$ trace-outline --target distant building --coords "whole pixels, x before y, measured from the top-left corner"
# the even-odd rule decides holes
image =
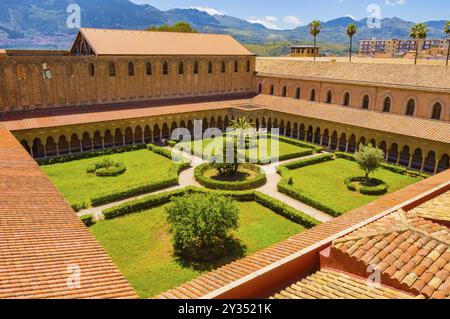
[[[394,57],[403,56],[412,51],[416,51],[417,40],[412,39],[404,40],[397,39],[385,40],[381,40],[374,38],[370,40],[360,40],[360,47],[359,51],[360,55],[379,57]],[[448,48],[448,42],[444,39],[427,39],[425,40],[420,40],[419,49],[420,54],[430,55],[428,51],[436,52],[436,48],[438,52],[442,52]]]
[[[307,57],[320,56],[320,49],[319,47],[315,47],[312,45],[296,45],[291,47],[290,56],[293,57]],[[315,55],[314,53],[315,50]]]

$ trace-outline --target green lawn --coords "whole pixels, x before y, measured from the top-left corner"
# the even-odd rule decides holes
[[[151,297],[175,287],[199,276],[201,272],[181,266],[172,255],[172,246],[167,224],[165,206],[161,206],[144,212],[136,213],[110,220],[99,222],[90,228],[92,232],[100,242],[128,280],[142,298]],[[247,248],[245,254],[248,255],[303,231],[303,227],[276,214],[270,210],[254,202],[238,202],[240,213],[239,228],[236,235]]]
[[[270,158],[274,155],[272,151],[272,143],[270,138],[268,139],[258,139],[258,148],[251,150],[246,149],[246,156],[254,159],[256,158],[262,160]],[[310,149],[298,146],[281,141],[279,141],[279,148],[278,146],[279,157],[297,153],[309,150]],[[202,149],[203,153],[209,155],[209,154],[213,155],[217,153],[216,150],[222,150],[223,145],[218,139],[214,144],[215,138],[211,138],[209,139],[205,139],[201,141]],[[191,142],[191,149],[196,151],[194,144],[196,142]]]
[[[51,180],[56,187],[71,205],[85,202],[89,202],[90,198],[106,193],[111,193],[117,191],[123,191],[129,188],[145,183],[162,181],[169,179],[169,170],[173,164],[171,160],[145,149],[143,150],[133,151],[124,153],[79,160],[65,163],[49,165],[45,165],[41,167]],[[86,169],[90,164],[95,163],[106,157],[108,157],[116,161],[124,162],[128,170],[122,175],[115,177],[98,177],[94,174],[90,174],[86,173]]]
[[[382,196],[371,196],[349,191],[344,183],[346,178],[354,176],[364,176],[363,172],[356,163],[348,160],[338,158],[335,160],[313,165],[290,171],[292,177],[294,182],[293,187],[302,192],[309,197],[326,205],[327,206],[343,212],[347,212],[373,201]],[[388,187],[388,193],[393,192],[415,183],[419,181],[419,179],[404,175],[401,175],[384,169],[380,169],[370,176],[387,182]]]

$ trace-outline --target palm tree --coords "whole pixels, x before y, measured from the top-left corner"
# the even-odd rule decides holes
[[[412,26],[410,30],[410,37],[416,40],[416,47],[415,64],[417,64],[417,63],[420,41],[426,39],[428,30],[426,24],[424,23],[419,23],[417,24]]]
[[[316,45],[317,35],[320,33],[321,29],[321,24],[319,20],[313,20],[309,25],[309,30],[310,34],[314,37],[314,62],[316,59]]]
[[[448,66],[449,59],[450,55],[450,21],[447,21],[447,22],[444,27],[443,31],[446,36],[447,36],[448,48],[446,63],[446,66]]]
[[[352,60],[352,47],[353,37],[357,32],[357,27],[354,23],[350,23],[347,27],[347,28],[346,32],[350,39],[350,44],[349,59],[350,63]]]

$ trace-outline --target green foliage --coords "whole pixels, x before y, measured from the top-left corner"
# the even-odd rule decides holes
[[[348,36],[351,38],[357,33],[357,28],[356,24],[352,23],[351,23],[349,24],[348,25],[346,31]]]
[[[103,156],[108,155],[119,154],[139,150],[146,148],[147,145],[141,144],[139,145],[133,145],[114,148],[98,151],[80,153],[64,156],[60,156],[60,157],[37,160],[37,162],[40,166],[58,164],[85,159]]]
[[[238,229],[239,209],[234,201],[228,197],[212,194],[205,195],[201,194],[192,194],[192,195],[175,198],[172,203],[167,209],[168,215],[167,219],[170,227],[175,254],[185,259],[197,261],[211,261],[225,256],[229,251],[228,243],[233,240],[232,231]]]
[[[369,175],[375,171],[380,167],[384,160],[384,152],[380,149],[374,147],[370,144],[366,146],[360,144],[359,151],[354,154],[354,158],[359,166],[365,173],[365,182],[367,183],[369,179]]]
[[[87,167],[86,172],[89,174],[95,174],[99,177],[112,177],[117,176],[123,174],[126,170],[126,165],[121,162],[117,162],[108,157],[107,157],[105,158],[104,158],[100,161],[90,165]]]
[[[410,29],[410,37],[417,40],[426,38],[429,31],[425,23],[420,23],[413,25]]]
[[[161,26],[157,27],[151,27],[145,30],[150,31],[171,32],[194,33],[199,32],[193,28],[189,23],[185,22],[178,22],[173,25],[169,25],[165,24]]]
[[[358,191],[362,194],[369,195],[383,195],[388,192],[388,188],[385,182],[379,179],[373,178],[368,180],[366,185],[361,185],[358,189],[354,183],[357,182],[365,182],[365,178],[357,176],[358,177],[352,177],[345,179],[345,184],[350,191]]]
[[[315,37],[321,32],[321,22],[319,20],[315,20],[308,24],[309,31],[312,36]]]
[[[227,191],[216,191],[192,187],[188,187],[183,189],[151,195],[125,203],[115,207],[104,210],[103,213],[105,219],[113,219],[117,217],[146,210],[166,204],[170,202],[174,198],[196,193],[201,194],[215,194],[232,198],[241,202],[250,202],[254,201],[280,215],[290,220],[307,228],[320,224],[321,223],[302,212],[296,210],[285,204],[259,192],[255,191],[235,191],[231,192]]]
[[[243,181],[220,181],[204,176],[204,173],[208,170],[214,168],[219,164],[214,164],[212,165],[207,163],[196,167],[194,174],[196,181],[200,183],[203,186],[210,189],[221,190],[233,191],[246,190],[258,188],[264,185],[267,181],[266,175],[262,171],[259,167],[255,165],[244,163],[238,165],[242,167],[253,171],[259,174],[254,178]],[[223,164],[226,165],[231,165],[229,164]]]
[[[85,215],[80,217],[81,221],[88,227],[89,227],[95,224],[94,220],[94,216],[91,214],[87,215]]]

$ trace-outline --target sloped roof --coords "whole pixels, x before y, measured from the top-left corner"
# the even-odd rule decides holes
[[[278,293],[270,299],[411,299],[415,296],[408,295],[403,292],[383,286],[377,287],[367,285],[367,280],[351,275],[329,269],[321,269],[321,270],[306,278],[292,285]]]
[[[450,69],[442,65],[422,65],[375,63],[344,63],[318,61],[314,62],[291,58],[257,58],[256,63],[256,70],[261,75],[271,75],[279,77],[292,77],[307,80],[315,80],[324,82],[328,81],[340,83],[362,84],[380,86],[390,86],[414,89],[426,89],[450,92]]]
[[[266,95],[259,95],[251,100],[251,103],[275,111],[296,115],[359,127],[385,132],[445,143],[450,143],[450,122],[439,121],[390,113],[376,112],[359,108],[341,106],[296,99]]]
[[[367,265],[377,265],[382,275],[386,276],[404,286],[417,295],[422,295],[427,298],[450,298],[450,230],[445,226],[434,223],[419,216],[413,211],[408,212],[398,211],[360,229],[334,242],[333,247],[352,259],[356,262],[361,262]],[[433,199],[428,207],[434,203]]]
[[[35,162],[10,132],[0,128],[0,298],[137,298],[136,294],[101,246],[54,187]],[[69,275],[80,273],[80,286],[68,286]]]
[[[110,55],[114,56],[127,55],[208,55],[231,56],[254,55],[232,37],[230,35],[214,34],[190,33],[126,30],[98,29],[82,28],[79,32],[79,36],[83,36],[97,55]]]

